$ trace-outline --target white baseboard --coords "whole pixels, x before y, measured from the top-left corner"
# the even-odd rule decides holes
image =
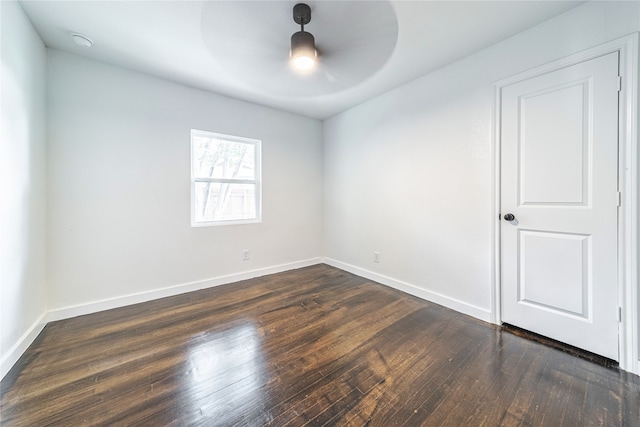
[[[106,310],[189,292],[236,282],[253,278],[309,266],[322,263],[322,257],[315,258],[227,275],[200,281],[187,283],[159,289],[114,298],[50,310],[42,314],[18,341],[2,358],[0,362],[0,380],[4,377],[36,338],[48,322],[56,321]]]
[[[47,314],[46,319],[47,322],[55,321],[125,306],[181,294],[189,292],[213,287],[232,283],[253,278],[309,266],[322,263],[322,258],[319,257],[310,259],[232,274],[204,280],[176,285],[164,288],[132,294],[124,296],[118,297],[50,310]]]
[[[424,289],[408,283],[329,258],[318,258],[310,259],[213,278],[119,297],[59,308],[43,313],[20,339],[7,353],[0,362],[0,379],[4,377],[20,357],[33,342],[48,322],[56,321],[106,310],[203,289],[232,283],[253,278],[323,263],[330,265],[418,297],[444,306],[487,322],[490,322],[490,312],[479,307],[433,292]]]
[[[46,313],[44,311],[32,325],[8,351],[2,358],[0,362],[0,379],[2,379],[10,370],[26,350],[34,341],[46,325]]]
[[[481,320],[487,322],[491,322],[491,315],[490,310],[484,309],[435,292],[430,291],[412,284],[408,283],[386,276],[330,258],[323,258],[324,263],[374,281],[417,297],[435,303]]]

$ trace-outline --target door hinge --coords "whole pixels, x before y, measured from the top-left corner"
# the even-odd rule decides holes
[[[622,307],[618,307],[618,322],[621,322],[622,320]]]
[[[621,192],[618,191],[617,194],[617,206],[619,207],[621,206],[622,198]]]
[[[618,76],[617,85],[617,91],[620,92],[622,88],[622,77],[620,76]]]

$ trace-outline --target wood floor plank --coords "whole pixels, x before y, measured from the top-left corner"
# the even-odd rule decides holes
[[[301,426],[592,426],[640,426],[640,378],[580,358],[329,266],[319,265],[57,322],[50,323],[1,382],[0,419],[3,426]]]

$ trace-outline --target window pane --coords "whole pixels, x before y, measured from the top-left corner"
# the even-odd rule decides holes
[[[255,179],[255,145],[253,144],[215,138],[210,138],[197,135],[194,139],[194,164],[193,172],[195,178],[250,179]]]
[[[252,219],[256,218],[256,207],[255,184],[237,184],[215,183],[195,182],[195,222],[210,221]]]

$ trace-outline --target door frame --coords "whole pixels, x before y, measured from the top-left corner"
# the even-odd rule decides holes
[[[492,148],[493,191],[492,224],[492,254],[493,268],[492,275],[491,322],[495,324],[501,324],[502,301],[501,264],[501,222],[498,218],[501,200],[500,176],[501,170],[501,95],[503,87],[515,83],[614,52],[619,52],[621,87],[619,94],[619,116],[618,120],[619,142],[618,177],[621,195],[621,206],[618,212],[618,302],[621,309],[619,332],[619,365],[621,369],[640,375],[640,329],[638,311],[639,306],[638,273],[639,212],[638,205],[638,118],[638,48],[639,32],[628,35],[569,56],[511,76],[494,83],[493,129]]]

